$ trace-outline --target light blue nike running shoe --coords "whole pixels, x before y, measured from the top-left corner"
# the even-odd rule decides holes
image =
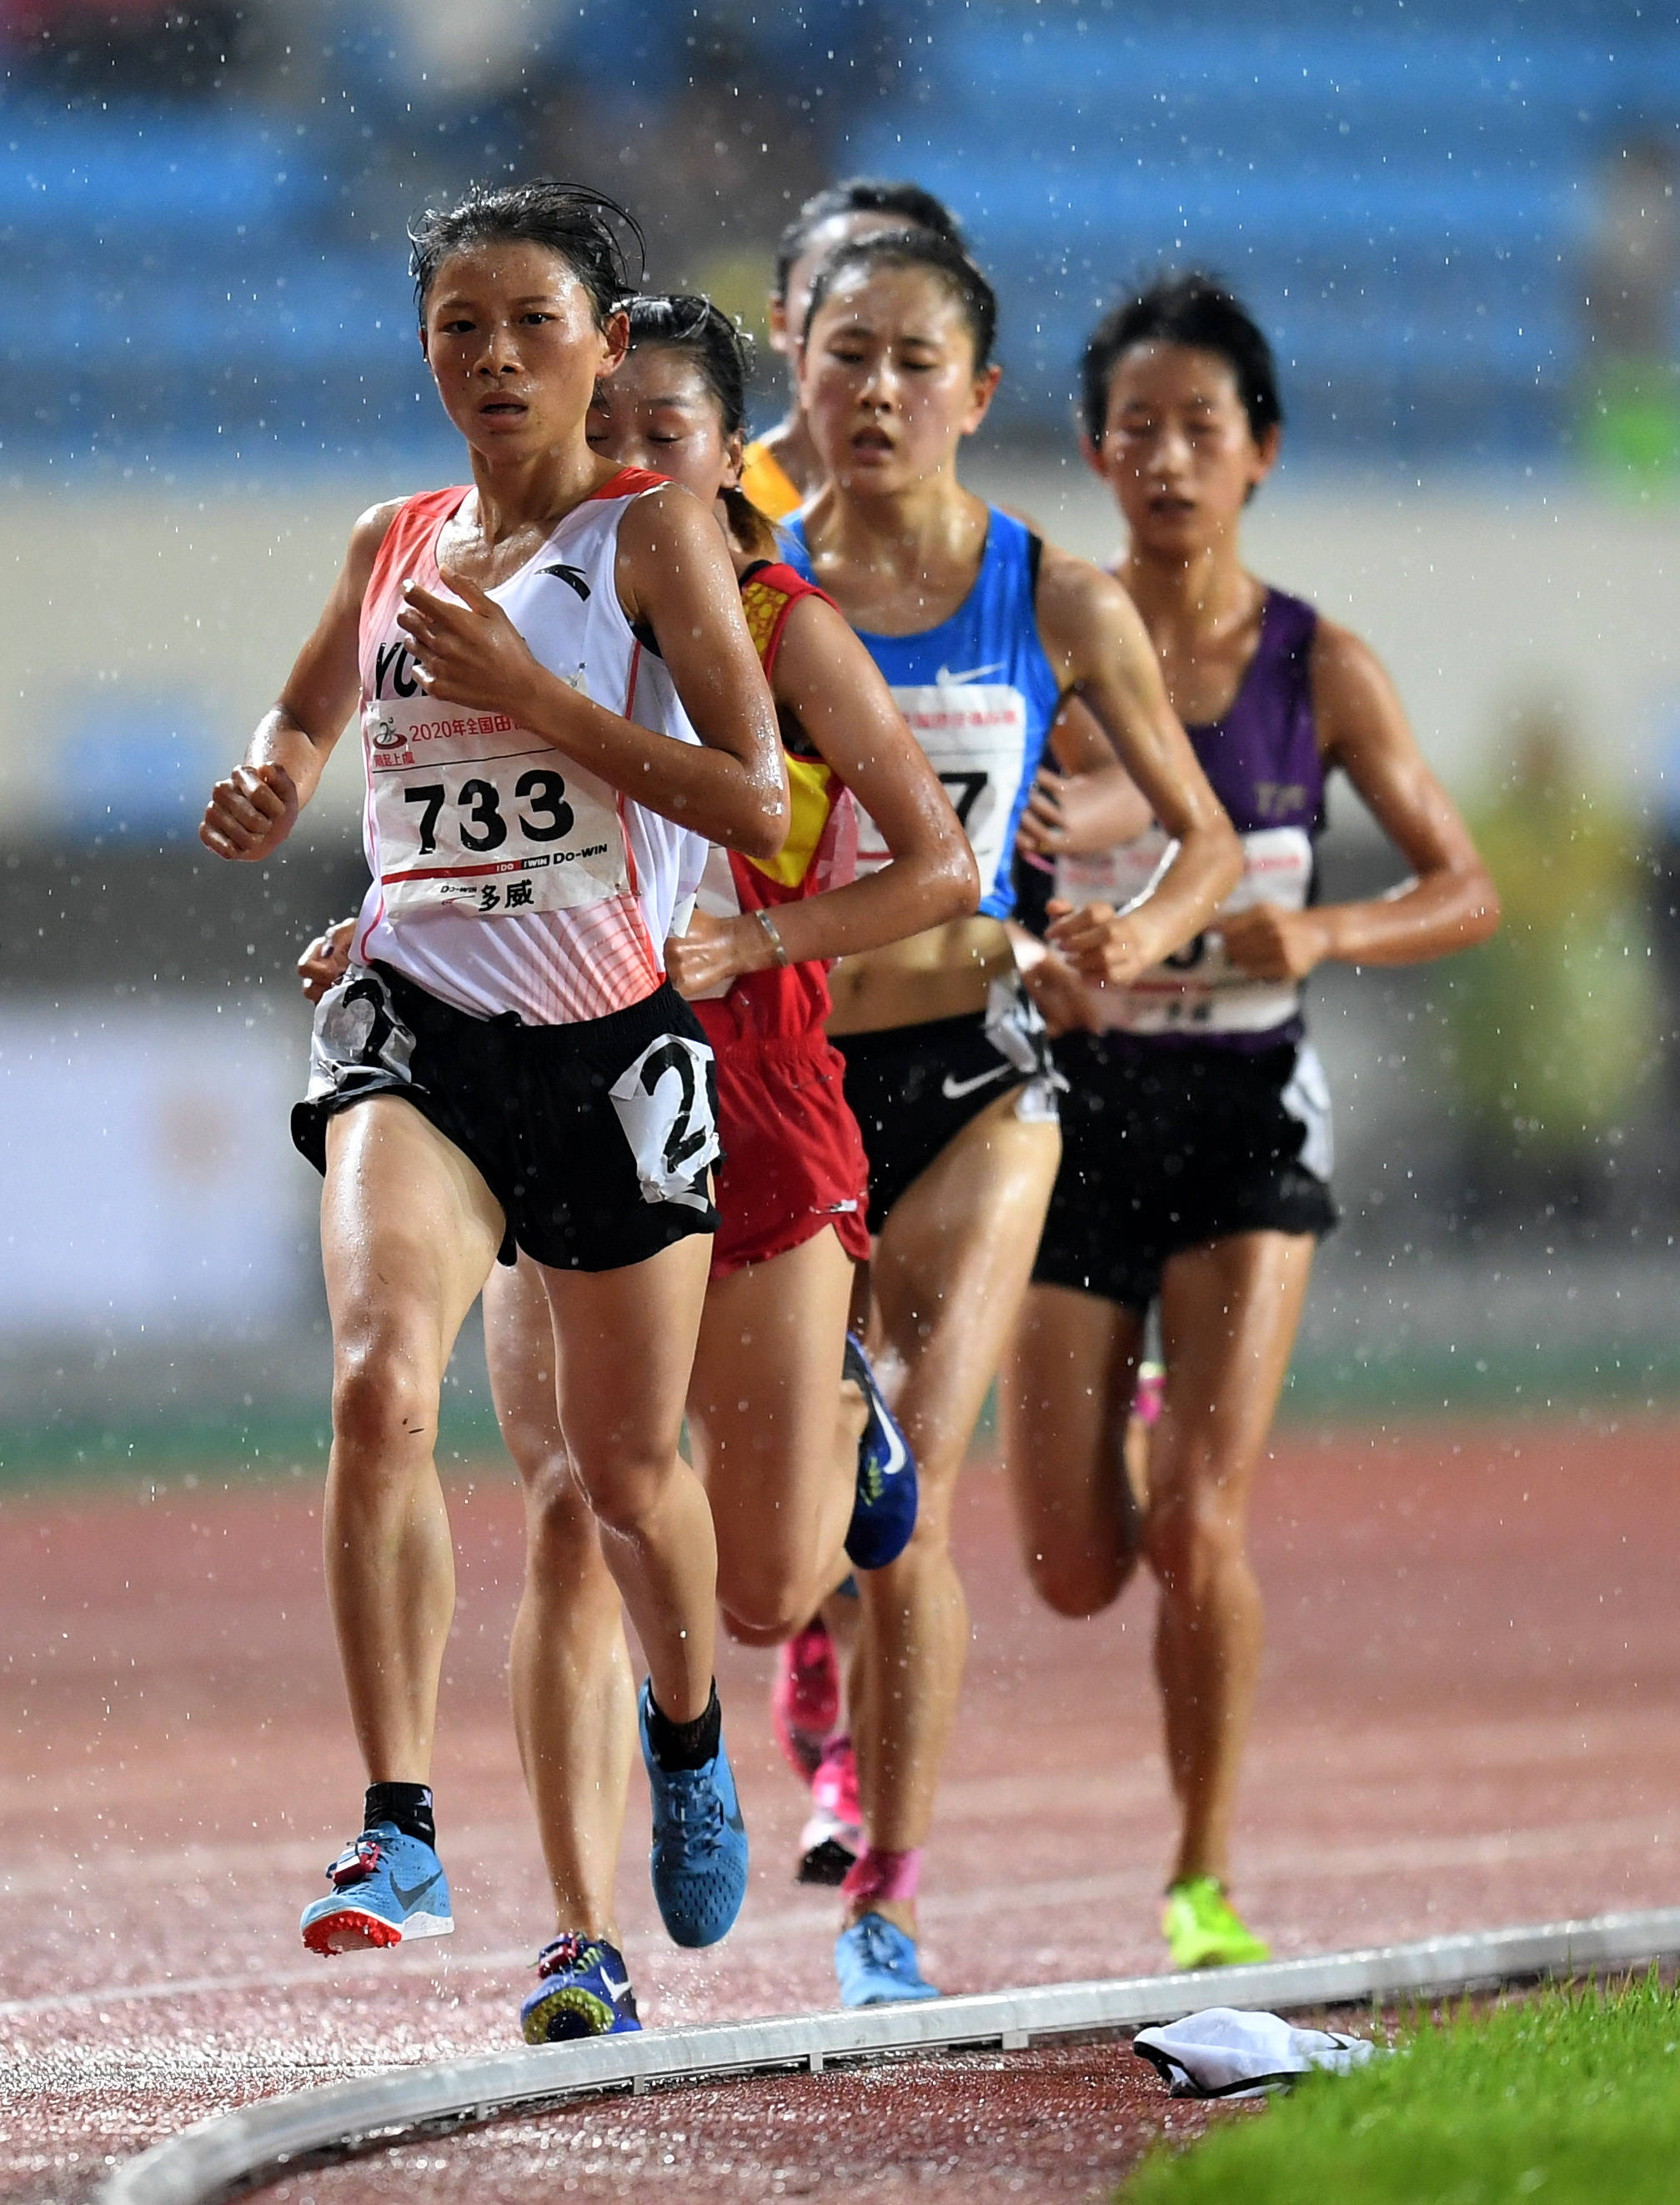
[[[845,1342],[843,1376],[860,1386],[868,1413],[860,1440],[855,1503],[844,1543],[846,1554],[856,1568],[878,1570],[898,1557],[914,1533],[918,1511],[917,1470],[911,1451],[885,1399],[861,1343],[849,1332]]]
[[[541,1980],[520,2008],[521,2032],[527,2043],[539,2044],[640,2030],[636,2003],[622,1954],[610,1943],[564,1932],[541,1949],[536,1964]]]
[[[647,1730],[652,1685],[645,1682],[639,1703],[639,1724],[642,1752],[652,1797],[652,1882],[662,1917],[673,1942],[688,1948],[706,1947],[720,1941],[733,1925],[745,1899],[748,1869],[748,1844],[732,1774],[721,1735],[716,1755],[695,1771],[667,1771],[658,1766]]]
[[[914,1941],[879,1913],[869,1912],[840,1933],[835,1946],[835,1961],[843,2006],[853,2008],[924,2000],[938,1997],[940,1993],[920,1976]]]
[[[332,1891],[304,1911],[300,1926],[305,1947],[324,1956],[363,1948],[392,1946],[410,1939],[451,1934],[454,1928],[450,1893],[443,1866],[433,1847],[382,1822],[360,1834],[325,1870]]]

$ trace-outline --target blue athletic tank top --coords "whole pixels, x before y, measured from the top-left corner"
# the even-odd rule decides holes
[[[858,631],[948,793],[973,847],[982,883],[981,913],[1003,919],[1014,910],[1012,859],[1016,835],[1059,701],[1059,684],[1040,642],[1034,601],[1041,543],[1020,521],[992,508],[980,573],[968,596],[949,620],[914,635],[888,636]],[[879,831],[859,807],[859,874],[878,870],[889,858]],[[801,522],[788,523],[789,563],[814,581]]]

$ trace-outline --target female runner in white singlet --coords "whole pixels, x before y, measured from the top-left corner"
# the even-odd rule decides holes
[[[1062,1614],[1083,1617],[1113,1602],[1142,1553],[1161,1586],[1154,1650],[1181,1831],[1163,1923],[1179,1968],[1261,1959],[1267,1950],[1232,1908],[1225,1889],[1236,1778],[1258,1673],[1263,1619],[1245,1545],[1248,1500],[1288,1367],[1318,1237],[1332,1225],[1327,1092],[1302,1025],[1300,983],[1324,960],[1399,966],[1480,941],[1498,922],[1494,890],[1457,812],[1420,755],[1389,681],[1366,644],[1254,576],[1242,562],[1241,515],[1277,458],[1282,415],[1270,347],[1241,304],[1205,276],[1166,280],[1115,311],[1091,337],[1082,379],[1085,455],[1117,496],[1129,539],[1117,571],[1140,609],[1197,754],[1244,840],[1245,876],[1212,927],[1182,954],[1092,990],[1050,954],[1029,979],[1054,1025],[1074,1028],[1057,1050],[1068,1080],[1063,1164],[1000,1395],[1002,1434],[1026,1566],[1044,1598]],[[1311,900],[1326,777],[1338,765],[1413,869],[1405,888],[1374,900],[1326,906]],[[1126,898],[1162,863],[1167,833],[1145,821],[1128,844],[1057,866],[1062,896]],[[1147,1317],[1159,1306],[1166,1365],[1159,1418],[1147,1445],[1147,1498],[1132,1492],[1122,1455]]]
[[[920,1863],[964,1665],[968,1622],[948,1541],[956,1478],[1028,1275],[1059,1155],[1051,1068],[1017,984],[1007,920],[1014,841],[1059,701],[1077,688],[1179,843],[1150,895],[1123,917],[1094,907],[1063,920],[1057,939],[1083,969],[1128,978],[1197,932],[1236,878],[1240,853],[1167,701],[1153,651],[1123,590],[1095,568],[1051,548],[962,488],[956,469],[960,444],[983,420],[999,374],[990,360],[997,309],[986,278],[948,240],[914,232],[842,247],[818,275],[803,337],[801,406],[828,478],[790,532],[794,553],[858,629],[952,796],[981,869],[980,915],[841,962],[829,1030],[847,1058],[846,1087],[870,1156],[876,1328],[897,1412],[920,1467],[921,1513],[906,1554],[863,1582],[864,1626],[851,1705],[866,1844],[848,1878],[849,1918],[836,1950],[843,1996],[855,2005],[933,1994],[916,1965],[914,1900]],[[866,828],[860,865],[874,856]]]
[[[283,841],[360,695],[371,885],[354,937],[352,969],[318,1009],[308,1097],[294,1115],[295,1138],[325,1172],[322,1241],[335,1347],[334,1432],[325,1522],[329,1589],[354,1726],[371,1780],[360,1828],[301,1925],[311,1950],[391,1944],[453,1928],[428,1789],[439,1670],[454,1600],[450,1531],[433,1454],[442,1374],[458,1328],[495,1262],[521,1249],[539,1265],[551,1315],[569,1453],[650,1667],[640,1717],[654,1803],[653,1885],[677,1941],[705,1945],[725,1933],[745,1893],[746,1849],[712,1685],[717,1556],[705,1491],[676,1452],[714,1227],[715,1079],[704,1031],[663,976],[663,943],[699,835],[771,858],[788,834],[789,792],[771,704],[716,522],[690,493],[597,456],[584,434],[594,386],[624,355],[626,278],[611,202],[570,187],[539,183],[480,192],[418,225],[414,261],[422,346],[448,415],[468,444],[471,484],[370,510],[317,628],[240,767],[212,793],[202,838],[223,857],[260,859]]]
[[[902,1548],[914,1513],[885,1489],[914,1478],[909,1467],[874,1480],[880,1410],[847,1326],[855,1263],[868,1255],[862,1146],[841,1090],[842,1065],[821,1031],[829,1001],[823,959],[972,911],[979,895],[974,862],[946,799],[864,647],[821,594],[777,562],[774,531],[739,493],[748,354],[734,326],[704,298],[642,296],[629,301],[629,353],[599,389],[587,428],[592,448],[629,466],[655,467],[712,505],[725,525],[748,615],[783,722],[796,823],[783,852],[771,861],[711,854],[700,910],[666,948],[672,981],[694,1001],[718,1058],[722,1162],[714,1194],[721,1221],[688,1395],[690,1433],[718,1530],[719,1605],[736,1635],[762,1641],[786,1634],[849,1566],[869,1567]],[[625,2030],[636,2022],[613,1898],[634,1719],[617,1594],[575,1486],[555,1388],[551,1328],[539,1266],[523,1255],[485,1286],[486,1342],[497,1418],[527,1493],[527,1575],[510,1666],[515,1727],[555,1894],[560,1934],[544,1947],[521,2023],[529,2042]],[[883,829],[893,860],[862,882],[852,881],[853,793]],[[299,967],[316,998],[345,969],[349,921],[311,945]]]

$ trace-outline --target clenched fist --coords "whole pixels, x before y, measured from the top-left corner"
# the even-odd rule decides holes
[[[297,818],[299,807],[296,788],[287,770],[274,763],[235,768],[230,776],[215,784],[200,829],[200,841],[211,851],[225,859],[254,861],[265,858],[286,839]]]

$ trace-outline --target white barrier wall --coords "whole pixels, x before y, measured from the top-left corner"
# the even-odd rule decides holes
[[[0,1335],[12,1346],[59,1340],[86,1344],[145,1335],[156,1346],[176,1340],[250,1343],[312,1312],[319,1180],[291,1147],[287,1119],[307,1066],[303,1019],[273,1016],[259,1001],[184,999],[164,1007],[86,996],[50,1004],[0,1007]]]
[[[71,786],[122,770],[122,760],[195,790],[211,763],[236,753],[319,610],[357,512],[408,481],[314,479],[283,484],[185,483],[15,489],[0,568],[0,835],[14,839],[64,818]],[[1291,487],[1286,477],[1262,493],[1249,520],[1251,556],[1263,572],[1367,634],[1395,673],[1432,760],[1460,792],[1475,785],[1496,754],[1502,716],[1516,695],[1552,691],[1576,717],[1606,780],[1648,796],[1665,728],[1680,705],[1674,598],[1680,575],[1680,506],[1629,509],[1567,485],[1499,481],[1407,490],[1318,481]],[[1118,538],[1106,494],[1077,461],[1015,461],[980,449],[971,472],[976,484],[1033,515],[1069,548],[1105,558]],[[347,754],[330,770],[318,829],[341,833],[355,814],[356,775]]]
[[[1292,486],[1285,476],[1259,494],[1245,526],[1249,562],[1269,580],[1306,597],[1373,644],[1396,679],[1427,756],[1456,793],[1469,794],[1498,769],[1511,704],[1537,694],[1554,698],[1580,731],[1589,772],[1640,801],[1656,803],[1659,755],[1680,723],[1680,501],[1647,508],[1617,504],[1566,483],[1464,481],[1439,488],[1379,488],[1321,479]],[[1034,517],[1051,538],[1106,564],[1115,556],[1122,533],[1109,494],[1074,455],[1063,466],[992,461],[973,469],[976,487]]]
[[[236,754],[319,612],[357,513],[376,497],[420,485],[417,478],[100,484],[97,490],[26,484],[14,490],[0,570],[0,837],[15,838],[89,811],[88,784],[122,776],[128,759],[166,805],[176,782],[184,803],[213,763]],[[1461,793],[1480,780],[1498,746],[1502,716],[1516,695],[1550,689],[1577,718],[1606,780],[1648,796],[1665,723],[1677,713],[1675,591],[1680,578],[1680,507],[1623,508],[1570,485],[1498,480],[1410,489],[1288,480],[1287,474],[1259,498],[1249,521],[1251,555],[1263,572],[1367,634],[1394,671],[1432,760]],[[1031,514],[1071,549],[1105,558],[1118,539],[1107,496],[1078,461],[1015,461],[980,447],[971,472],[976,484]],[[354,759],[343,754],[330,770],[316,831],[343,832],[357,807]]]

